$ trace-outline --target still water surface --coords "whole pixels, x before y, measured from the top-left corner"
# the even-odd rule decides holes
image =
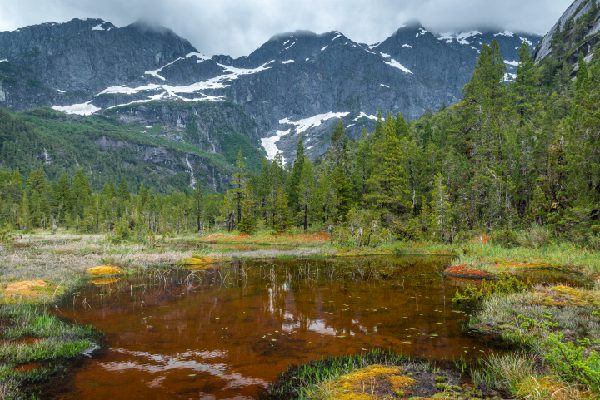
[[[460,330],[467,317],[452,305],[451,300],[460,282],[442,277],[442,271],[451,259],[443,257],[387,257],[316,260],[237,261],[218,265],[203,271],[171,271],[124,279],[116,282],[100,281],[88,286],[60,307],[59,314],[78,323],[91,324],[106,334],[106,348],[79,366],[65,385],[51,395],[58,399],[256,399],[267,385],[291,365],[311,361],[327,355],[351,354],[377,347],[435,360],[478,357],[492,349]]]

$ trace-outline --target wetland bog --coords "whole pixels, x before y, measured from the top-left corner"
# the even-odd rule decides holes
[[[488,343],[464,334],[462,327],[468,316],[452,305],[451,299],[461,282],[445,278],[442,272],[450,261],[449,257],[386,256],[329,259],[251,260],[222,262],[203,270],[164,270],[110,281],[106,284],[88,284],[59,306],[57,314],[78,324],[91,324],[105,334],[106,347],[76,368],[65,384],[52,394],[56,399],[90,399],[119,398],[126,392],[129,399],[162,398],[257,398],[277,376],[291,366],[332,356],[360,353],[375,348],[383,348],[408,355],[435,360],[473,359],[493,351]]]

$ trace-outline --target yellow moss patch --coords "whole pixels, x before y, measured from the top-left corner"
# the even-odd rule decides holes
[[[93,279],[92,278],[91,283],[98,286],[108,285],[113,284],[118,282],[120,280],[117,278],[99,278],[95,279]]]
[[[93,276],[105,276],[118,275],[123,274],[123,270],[120,268],[116,266],[110,265],[103,265],[99,266],[93,267],[87,269],[87,273]]]
[[[218,262],[218,259],[212,257],[204,256],[194,256],[190,258],[185,258],[179,261],[177,264],[196,269],[208,268],[212,264]]]
[[[387,366],[376,364],[349,373],[341,376],[337,379],[326,382],[321,386],[321,391],[328,394],[329,398],[340,400],[364,400],[379,399],[378,394],[393,393],[404,394],[405,390],[414,385],[415,381],[413,378],[403,375],[401,367]]]
[[[393,376],[389,378],[389,380],[392,386],[392,389],[396,392],[402,392],[406,389],[414,385],[415,381],[413,378],[406,376],[400,375],[396,375],[398,376]]]

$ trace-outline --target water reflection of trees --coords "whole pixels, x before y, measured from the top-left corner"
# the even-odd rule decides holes
[[[162,269],[149,270],[120,282],[99,287],[87,287],[73,297],[74,304],[84,308],[104,307],[113,312],[130,311],[132,307],[143,308],[166,304],[188,294],[206,292],[219,297],[219,290],[249,290],[257,293],[261,318],[271,318],[284,330],[312,331],[316,333],[334,335],[367,334],[377,331],[377,321],[369,314],[380,307],[398,306],[399,302],[406,302],[410,296],[442,279],[440,272],[448,260],[440,258],[408,257],[373,257],[369,258],[345,258],[321,260],[305,259],[261,261],[255,260],[236,260],[204,270]],[[353,293],[370,293],[359,301],[353,298]]]

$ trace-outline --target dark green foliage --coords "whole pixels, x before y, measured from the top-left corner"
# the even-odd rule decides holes
[[[249,233],[260,227],[280,232],[292,227],[333,230],[340,242],[365,246],[384,242],[391,238],[450,242],[476,234],[488,233],[494,242],[508,248],[519,243],[513,231],[543,232],[542,238],[530,237],[534,247],[558,237],[596,248],[600,244],[600,56],[588,63],[580,57],[576,79],[545,81],[547,62],[535,65],[526,45],[519,50],[521,61],[515,83],[504,83],[505,65],[497,42],[484,46],[471,81],[464,88],[464,100],[435,114],[427,113],[419,120],[408,124],[402,115],[379,115],[373,133],[365,131],[357,142],[348,138],[341,120],[332,132],[330,150],[313,164],[305,155],[303,140],[299,136],[295,161],[285,166],[279,154],[273,161],[262,160],[260,170],[256,175],[258,160],[250,142],[237,139],[221,143],[226,152],[225,158],[203,152],[185,142],[168,142],[157,135],[141,135],[104,117],[73,121],[47,110],[20,115],[0,111],[0,158],[4,164],[20,168],[26,179],[14,170],[0,171],[0,214],[9,225],[18,229],[74,227],[87,232],[120,230],[119,237],[125,241],[128,231],[141,232],[141,226],[152,232],[202,230],[205,222]],[[147,170],[125,154],[118,160],[110,151],[100,153],[89,144],[103,136],[141,145],[163,146],[179,154],[200,156],[216,171],[225,171],[231,179],[225,200],[219,203],[219,195],[183,194],[174,189],[191,186],[188,172],[164,177],[157,168]],[[197,120],[191,119],[186,135],[197,139]],[[52,154],[61,154],[50,163],[44,162],[44,149],[51,149]],[[72,177],[63,171],[76,164],[82,165]],[[566,65],[555,69],[570,75],[573,69]],[[156,191],[173,193],[164,197],[157,196]],[[236,151],[235,166],[229,165]],[[102,186],[102,192],[91,193]]]
[[[544,348],[545,352],[544,357],[549,366],[566,382],[586,384],[595,394],[600,394],[600,356],[597,351],[589,350],[591,343],[590,339],[585,339],[581,340],[576,343],[570,342],[563,342],[561,336],[556,334],[550,334],[544,343]]]

